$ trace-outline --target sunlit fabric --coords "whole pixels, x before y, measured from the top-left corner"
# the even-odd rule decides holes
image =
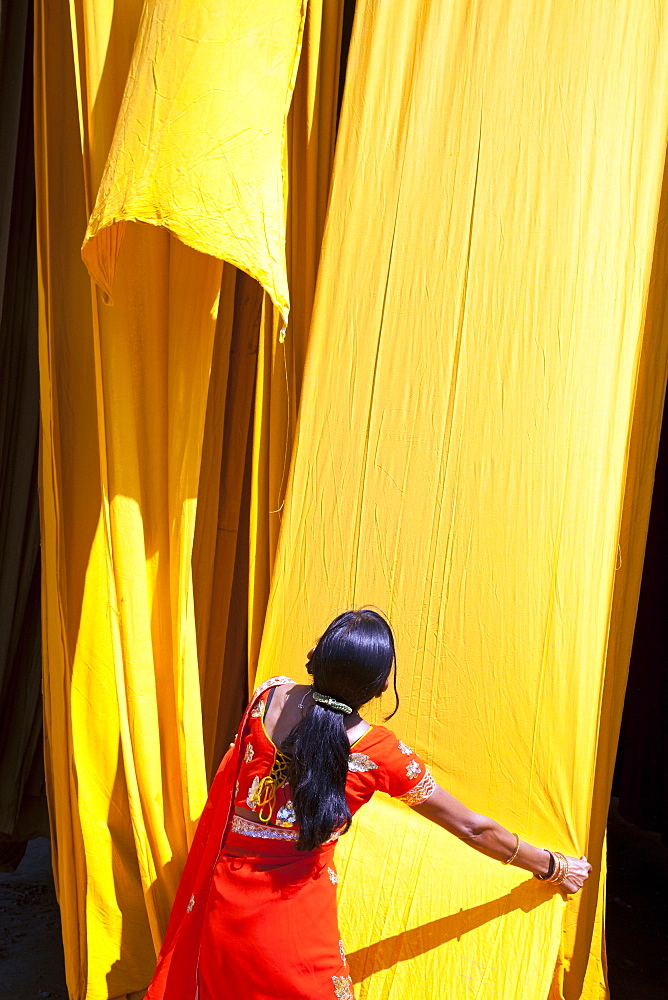
[[[297,417],[334,156],[343,10],[344,0],[311,0],[307,8],[302,53],[288,123],[287,269],[291,301],[289,337],[280,337],[280,314],[266,294],[264,299],[255,390],[250,510],[249,517],[248,638],[249,683],[252,691],[280,527]]]
[[[343,2],[323,4],[318,0],[307,5],[302,52],[287,128],[288,197],[287,202],[287,266],[291,292],[290,320],[287,337],[281,338],[281,316],[267,292],[227,264],[224,270],[206,416],[193,557],[193,577],[207,772],[212,777],[235,730],[253,684],[285,494],[333,159],[341,29]]]
[[[233,0],[155,0],[145,5],[109,157],[86,235],[84,256],[92,275],[111,296],[118,252],[128,220],[166,228],[192,248],[228,261],[249,273],[265,287],[286,320],[289,308],[285,255],[285,126],[299,58],[306,3],[302,0],[285,0],[271,4]]]
[[[141,994],[150,979],[183,863],[206,795],[205,746],[237,708],[221,678],[232,643],[225,634],[225,660],[197,657],[203,615],[196,620],[196,589],[202,595],[199,557],[216,551],[217,529],[238,531],[233,499],[220,486],[241,484],[236,515],[250,514],[250,428],[262,298],[261,286],[221,258],[236,259],[222,243],[201,254],[178,224],[203,231],[195,202],[206,186],[196,171],[190,174],[194,202],[177,191],[174,212],[167,218],[164,198],[147,225],[124,224],[122,233],[112,223],[87,244],[86,259],[115,304],[105,305],[82,265],[79,249],[103,178],[116,177],[114,128],[128,119],[129,82],[139,78],[157,84],[141,42],[161,4],[131,4],[75,2],[70,22],[46,0],[36,7],[36,125],[42,446],[42,503],[46,753],[56,878],[62,915],[68,985],[72,998],[102,998]],[[246,163],[249,186],[241,210],[256,213],[247,224],[247,269],[262,279],[278,310],[285,317],[285,122],[303,24],[303,5],[291,2],[260,25],[249,50],[248,36],[218,27],[228,50],[235,36],[240,73],[248,82],[247,53],[253,56],[252,98],[263,118],[267,176],[258,187]],[[186,76],[197,67],[190,47],[212,9],[182,3],[180,25],[169,47],[169,59],[181,57]],[[214,115],[203,133],[203,115],[180,115],[178,145],[195,166],[195,147],[220,129]],[[226,89],[231,64],[215,58],[219,81],[206,65],[207,86],[220,98],[219,114],[238,108],[237,96]],[[155,133],[151,118],[135,149],[168,152],[169,127]],[[194,545],[197,499],[207,493],[214,512]],[[246,677],[246,630],[235,630],[234,641],[241,639],[232,687]],[[229,18],[252,17],[259,22],[264,5],[228,4]],[[207,443],[206,429],[231,403],[229,418]],[[258,80],[257,47],[265,39],[268,72]],[[241,593],[232,595],[231,606],[248,606],[247,581]],[[225,434],[231,437],[226,481],[222,474]],[[239,449],[233,439],[241,426],[246,442]],[[269,228],[257,237],[258,213]],[[249,527],[241,530],[247,561]],[[192,142],[184,136],[186,121],[194,131]],[[233,226],[237,238],[245,239],[237,218]],[[196,103],[201,74],[190,90]],[[212,585],[214,616],[220,592]],[[220,165],[209,162],[209,179]]]
[[[367,806],[339,847],[342,931],[359,998],[469,996],[502,1000],[606,997],[602,928],[605,821],[642,561],[666,372],[666,211],[660,204],[668,127],[668,41],[663,8],[601,3],[423,3],[386,4],[369,0],[358,4],[291,471],[258,674],[293,673],[334,612],[369,602],[387,611],[397,632],[401,709],[391,724],[425,758],[443,784],[474,809],[489,814],[531,842],[589,856],[595,870],[582,896],[569,903],[522,872],[495,864],[386,798]],[[387,694],[372,718],[392,708]]]

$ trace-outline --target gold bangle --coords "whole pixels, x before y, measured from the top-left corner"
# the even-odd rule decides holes
[[[511,856],[506,861],[502,862],[505,865],[510,865],[516,858],[520,848],[520,839],[519,834],[515,833],[514,835],[516,838],[516,845],[514,850]]]
[[[549,883],[557,886],[561,885],[568,875],[569,869],[568,863],[566,857],[560,852],[553,852],[556,859],[556,864],[555,871],[552,877],[547,880]]]
[[[569,873],[569,866],[566,857],[560,852],[555,852],[560,867],[559,876],[553,879],[553,884],[560,885],[565,881]]]

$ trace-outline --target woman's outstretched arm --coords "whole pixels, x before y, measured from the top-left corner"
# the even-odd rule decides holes
[[[435,790],[426,801],[413,807],[415,811],[441,826],[470,846],[491,858],[504,862],[511,858],[518,845],[516,835],[486,816],[475,813],[438,785]],[[538,875],[544,876],[548,873],[552,859],[549,850],[537,848],[521,840],[512,864]],[[559,887],[569,893],[578,892],[591,871],[591,866],[585,858],[568,857],[569,874]]]

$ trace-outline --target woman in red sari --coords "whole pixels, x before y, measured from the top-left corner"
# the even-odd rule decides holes
[[[579,890],[592,869],[584,857],[577,859],[533,847],[492,820],[474,813],[437,785],[421,758],[385,726],[369,726],[357,712],[386,689],[394,666],[397,705],[394,643],[389,625],[376,611],[347,611],[332,622],[308,657],[312,686],[298,685],[286,677],[275,677],[260,686],[248,706],[236,738],[218,770],[185,867],[147,1000],[354,1000],[353,987],[338,927],[334,854],[337,839],[348,830],[354,813],[379,789],[395,796],[489,857],[524,868],[546,882],[572,893]]]

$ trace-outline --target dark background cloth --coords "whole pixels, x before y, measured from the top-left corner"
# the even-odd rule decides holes
[[[21,858],[28,838],[49,833],[44,778],[41,689],[39,512],[37,482],[39,403],[32,84],[32,5],[26,0],[12,0],[0,7],[0,870],[12,870]]]
[[[659,832],[668,845],[668,429],[664,402],[664,414],[656,470],[643,573],[613,787],[613,794],[619,795],[619,813],[626,820],[645,830]]]

